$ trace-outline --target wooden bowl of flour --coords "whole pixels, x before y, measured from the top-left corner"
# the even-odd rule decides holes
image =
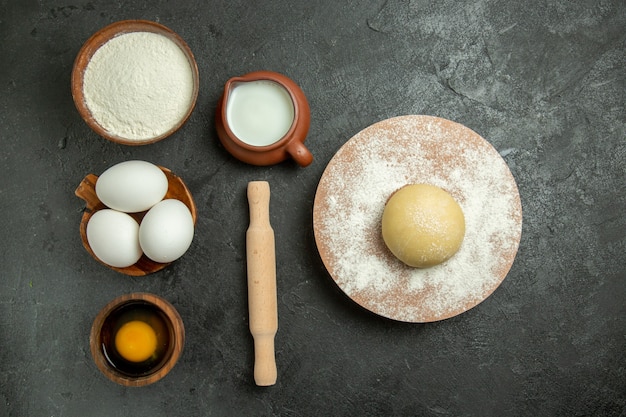
[[[71,89],[76,108],[89,127],[101,136],[111,141],[126,145],[142,145],[154,143],[168,137],[185,124],[194,109],[199,89],[198,67],[192,52],[184,40],[169,28],[155,22],[143,20],[126,20],[113,23],[99,30],[84,43],[75,60],[71,80]]]

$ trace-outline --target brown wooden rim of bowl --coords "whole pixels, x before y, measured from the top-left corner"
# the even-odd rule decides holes
[[[189,118],[195,107],[199,90],[199,73],[197,63],[191,50],[185,41],[176,33],[167,27],[158,23],[146,20],[123,20],[111,24],[94,33],[82,46],[74,62],[71,77],[71,92],[77,110],[87,125],[99,135],[110,141],[124,145],[137,146],[155,143],[171,135],[183,126]],[[93,117],[85,102],[83,91],[83,80],[85,70],[91,58],[100,47],[108,41],[118,35],[132,32],[150,32],[165,36],[179,46],[188,59],[192,72],[193,82],[192,101],[186,114],[178,123],[165,133],[156,137],[144,140],[134,140],[117,136],[107,131],[98,124]]]
[[[120,268],[111,266],[99,260],[92,250],[88,242],[86,231],[87,225],[92,215],[99,210],[107,208],[98,198],[95,191],[95,185],[99,176],[92,174],[88,174],[81,182],[75,191],[75,195],[84,200],[86,204],[80,224],[80,233],[82,242],[84,247],[93,258],[103,265],[120,273],[131,276],[144,276],[161,270],[172,263],[161,263],[149,259],[144,253],[137,263],[128,267]],[[190,211],[195,226],[197,217],[197,211],[195,203],[191,194],[187,187],[181,178],[172,173],[169,169],[159,166],[168,179],[168,190],[164,199],[172,198],[177,199],[184,203]],[[139,223],[146,212],[128,213]]]
[[[138,292],[123,295],[116,297],[100,310],[93,322],[90,334],[90,348],[93,359],[99,370],[107,377],[111,380],[121,385],[137,387],[149,385],[163,378],[176,364],[182,352],[185,340],[185,331],[183,322],[180,315],[173,305],[163,298],[155,294]],[[135,377],[126,376],[115,371],[108,363],[101,349],[101,329],[106,319],[113,310],[122,305],[131,301],[144,301],[156,306],[166,315],[172,325],[174,337],[172,354],[166,363],[156,372],[147,376]]]

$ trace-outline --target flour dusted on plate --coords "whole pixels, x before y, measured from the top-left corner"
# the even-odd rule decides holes
[[[177,125],[187,114],[193,98],[193,73],[187,57],[178,45],[165,36],[149,32],[132,32],[119,35],[102,45],[94,54],[85,69],[83,87],[85,102],[96,122],[110,133],[123,138],[140,141],[149,139],[162,135]]]
[[[328,166],[319,184],[314,213],[316,240],[324,261],[331,275],[346,294],[365,307],[381,315],[402,321],[425,322],[454,316],[478,304],[495,290],[509,270],[516,252],[521,232],[521,207],[515,182],[505,163],[494,148],[472,131],[458,124],[427,116],[404,116],[380,122],[359,133],[340,149]],[[428,183],[447,190],[460,205],[465,216],[466,234],[459,251],[449,260],[431,268],[419,269],[408,267],[388,251],[381,237],[381,218],[387,200],[396,190],[409,183]]]

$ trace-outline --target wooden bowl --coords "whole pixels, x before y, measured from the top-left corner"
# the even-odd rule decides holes
[[[141,20],[126,20],[116,22],[105,27],[95,33],[84,43],[77,56],[74,63],[71,78],[71,91],[76,108],[89,127],[101,136],[114,142],[130,146],[151,144],[170,136],[186,123],[195,106],[199,89],[199,77],[197,63],[191,50],[184,40],[177,34],[165,26],[151,21]],[[108,41],[119,35],[133,32],[149,32],[163,35],[178,45],[187,58],[192,71],[193,83],[192,100],[186,113],[182,119],[170,129],[161,135],[146,139],[130,139],[118,136],[106,130],[95,120],[86,104],[83,89],[84,74],[86,67],[97,50]]]
[[[99,210],[108,208],[98,198],[95,191],[95,186],[98,176],[89,173],[81,182],[75,191],[75,195],[84,200],[86,205],[80,224],[80,233],[83,245],[93,258],[102,264],[118,272],[132,276],[142,276],[162,270],[171,263],[159,263],[154,261],[143,255],[135,264],[128,267],[121,268],[108,265],[99,260],[94,253],[89,244],[86,233],[87,225],[92,215]],[[168,181],[168,191],[163,199],[177,199],[184,203],[190,211],[195,226],[197,216],[196,206],[190,192],[181,178],[172,173],[169,169],[159,166],[166,176]],[[147,211],[136,213],[129,213],[139,224],[147,212]]]
[[[152,384],[167,375],[177,362],[182,352],[185,339],[185,331],[182,319],[176,309],[166,300],[156,295],[147,293],[133,293],[117,297],[106,305],[97,315],[92,326],[90,336],[90,348],[93,359],[97,367],[107,378],[121,385],[137,387]],[[157,317],[161,325],[158,331],[160,340],[167,340],[167,346],[162,348],[162,353],[154,364],[142,371],[135,374],[123,371],[123,367],[116,366],[112,363],[116,354],[110,346],[115,337],[116,331],[133,313],[138,314],[135,309],[144,309]],[[145,323],[150,321],[149,314],[144,317]]]

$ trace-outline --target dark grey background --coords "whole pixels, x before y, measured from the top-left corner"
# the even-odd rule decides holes
[[[626,416],[626,171],[626,4],[621,0],[332,1],[290,0],[262,1],[105,1],[0,0],[0,315],[0,416],[394,416]],[[490,298],[469,312],[448,320],[425,325],[391,322],[361,309],[339,291],[320,261],[312,230],[312,207],[316,186],[326,165],[338,148],[358,131],[382,119],[405,114],[427,114],[452,119],[473,129],[499,149],[517,179],[525,213],[520,251],[508,277]],[[197,106],[188,123],[174,136],[150,146],[126,147],[103,140],[87,127],[74,108],[70,92],[70,76],[74,58],[85,40],[108,23],[133,18],[153,20],[172,28],[188,42],[199,63],[201,87]],[[193,244],[184,257],[163,271],[144,278],[128,278],[96,263],[82,247],[78,231],[83,203],[73,192],[84,176],[128,159],[143,159],[170,168],[187,182],[200,214]],[[240,163],[223,150],[215,134],[214,109],[227,78],[260,69],[279,71],[300,83],[311,105],[312,123],[307,142],[316,160],[304,170],[290,161],[265,169]],[[88,336],[93,317],[111,298],[133,291],[155,292],[171,301],[181,313],[187,329],[187,342],[180,362],[163,381],[140,389],[123,388],[109,381],[97,371],[89,353]],[[269,388],[257,388],[252,381],[252,340],[248,332],[244,235],[249,221],[245,187],[249,180],[269,180],[272,189],[271,220],[276,234],[280,329],[275,340],[279,383]]]

